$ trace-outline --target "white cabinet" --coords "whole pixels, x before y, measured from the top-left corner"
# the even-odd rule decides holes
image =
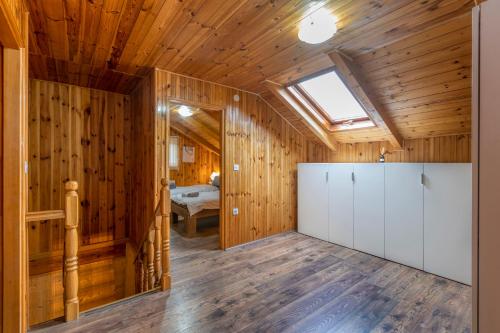
[[[354,164],[354,249],[369,253],[380,257],[384,257],[384,164],[377,164],[368,163],[364,164]]]
[[[337,164],[298,164],[298,231],[304,234],[391,260],[467,284],[471,284],[472,232],[472,175],[471,164],[448,163],[444,164],[402,163],[372,164]]]
[[[415,163],[389,163],[385,165],[385,257],[390,260],[423,270],[423,248],[424,244],[423,231],[423,187],[422,182],[423,168],[423,164]]]
[[[343,163],[331,164],[329,168],[329,241],[340,245],[352,248],[353,246],[353,164]]]
[[[424,164],[425,177],[424,196],[424,270],[445,277],[468,284],[471,284],[471,256],[472,248],[471,244],[472,238],[471,234],[472,222],[472,177],[471,164]]]
[[[298,164],[298,232],[317,238],[328,241],[329,234],[328,229],[329,212],[328,203],[329,205],[328,195],[329,191],[328,186],[328,176],[329,164]]]

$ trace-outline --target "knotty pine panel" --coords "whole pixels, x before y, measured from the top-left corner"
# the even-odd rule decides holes
[[[209,182],[212,172],[220,172],[220,156],[210,150],[178,132],[170,128],[170,136],[179,136],[179,169],[170,169],[170,180],[175,180],[177,186],[188,186],[196,184],[206,184]],[[194,147],[195,151],[195,163],[186,163],[182,162],[182,146],[187,146]]]
[[[80,265],[79,270],[79,290],[80,310],[83,311],[87,310],[116,301],[125,297],[125,266],[126,262],[124,254],[120,256],[108,257],[89,263]],[[63,280],[63,274],[62,270],[56,270],[30,276],[29,283],[29,324],[34,325],[64,316],[64,304],[63,299],[64,295]]]
[[[4,107],[3,92],[4,88],[3,61],[3,47],[0,43],[0,127],[1,131],[0,138],[0,196],[2,199],[4,196],[3,191],[4,185],[3,180],[4,174],[4,170],[3,166],[4,162],[3,144],[4,122],[3,120],[4,116]],[[4,248],[3,237],[3,230],[4,226],[3,217],[4,216],[3,209],[3,199],[0,202],[0,266],[4,271],[3,246]],[[3,327],[3,287],[0,290],[0,327],[4,328]],[[3,274],[0,274],[0,286],[3,286],[3,278]]]
[[[385,156],[387,162],[414,162],[445,163],[471,163],[471,135],[466,135],[458,135],[429,138],[406,140],[404,142],[404,146],[402,150],[394,150],[388,142],[384,141],[349,144],[338,144],[337,148],[337,152],[332,152],[323,145],[312,142],[307,143],[307,162],[324,163],[346,162],[363,163],[378,162],[381,149],[384,148],[388,151]]]
[[[156,171],[162,168],[162,165],[156,164],[156,145],[165,148],[157,150],[160,152],[166,148],[166,144],[168,133],[161,130],[164,123],[156,120],[156,116],[160,119],[167,114],[161,110],[156,110],[154,104],[155,97],[154,90],[155,85],[153,73],[151,75],[142,80],[130,96],[131,100],[131,147],[130,180],[127,189],[130,205],[130,217],[129,236],[136,245],[142,240],[146,230],[154,216],[154,211],[158,201],[159,191],[156,191],[155,182],[160,182],[161,176],[157,176]],[[163,135],[154,136],[157,127]],[[165,169],[169,166],[165,163]],[[163,176],[166,177],[166,171]]]
[[[79,233],[81,245],[85,245],[126,238],[127,210],[125,189],[128,177],[130,124],[130,98],[124,95],[46,81],[30,80],[29,99],[29,211],[34,211],[64,208],[64,182],[75,179],[79,185],[78,192],[81,203]],[[29,227],[29,255],[61,249],[63,244],[64,226],[63,221],[32,222]]]
[[[226,248],[296,228],[296,163],[305,161],[305,138],[258,96],[250,93],[205,81],[178,75],[167,71],[157,70],[156,75],[158,102],[162,104],[157,109],[162,109],[167,101],[171,98],[200,106],[207,105],[224,110],[223,160],[228,170],[223,174],[224,182],[225,219],[224,241]],[[232,207],[239,207],[239,216],[232,216]],[[239,172],[232,171],[233,164],[239,164]],[[239,95],[240,101],[233,100],[233,95]],[[159,137],[159,141],[165,140]]]

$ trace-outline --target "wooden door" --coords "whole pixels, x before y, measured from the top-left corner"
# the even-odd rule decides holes
[[[419,163],[390,163],[385,165],[385,258],[419,269],[423,269],[423,185],[422,180],[423,168],[423,164]]]
[[[365,163],[363,164],[354,164],[354,248],[361,251],[381,257],[384,257],[384,164]]]
[[[329,165],[329,241],[333,243],[352,248],[353,246],[353,170],[353,164],[345,163],[337,163]]]
[[[424,184],[424,269],[428,272],[464,283],[471,284],[472,222],[472,171],[471,164],[465,163],[425,163],[424,168],[425,179]]]
[[[329,236],[328,227],[328,188],[329,168],[328,164],[298,164],[298,232],[320,239],[327,241]]]

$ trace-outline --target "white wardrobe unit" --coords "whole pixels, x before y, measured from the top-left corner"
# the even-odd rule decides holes
[[[472,175],[471,164],[450,163],[442,164],[407,163],[367,164],[298,164],[298,232],[368,253],[468,284],[471,284],[472,194]]]
[[[354,249],[369,253],[380,257],[384,257],[384,164],[362,163],[364,164],[354,164]]]
[[[298,222],[298,232],[327,241],[329,240],[328,224],[329,222],[329,199],[328,176],[329,164],[298,164]]]
[[[423,213],[424,208],[423,203],[423,164],[415,163],[389,163],[385,165],[385,257],[390,260],[398,262],[415,268],[422,269],[424,260],[423,255],[424,240],[423,235]]]
[[[425,183],[424,190],[424,270],[442,276],[467,284],[471,284],[472,250],[472,168],[471,164],[424,164]]]
[[[353,206],[354,201],[353,194],[353,164],[345,163],[338,163],[336,164],[330,164],[329,171],[329,241],[346,247],[353,248],[353,221],[354,217]]]

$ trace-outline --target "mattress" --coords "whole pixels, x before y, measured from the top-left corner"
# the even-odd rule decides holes
[[[172,197],[175,195],[193,192],[210,192],[219,191],[219,188],[215,186],[207,184],[196,184],[198,185],[186,186],[180,186],[170,190],[171,195]]]
[[[211,209],[220,209],[220,191],[217,189],[216,191],[200,192],[198,197],[182,197],[182,193],[171,194],[171,200],[180,205],[186,206],[191,217],[192,216],[204,210]]]

